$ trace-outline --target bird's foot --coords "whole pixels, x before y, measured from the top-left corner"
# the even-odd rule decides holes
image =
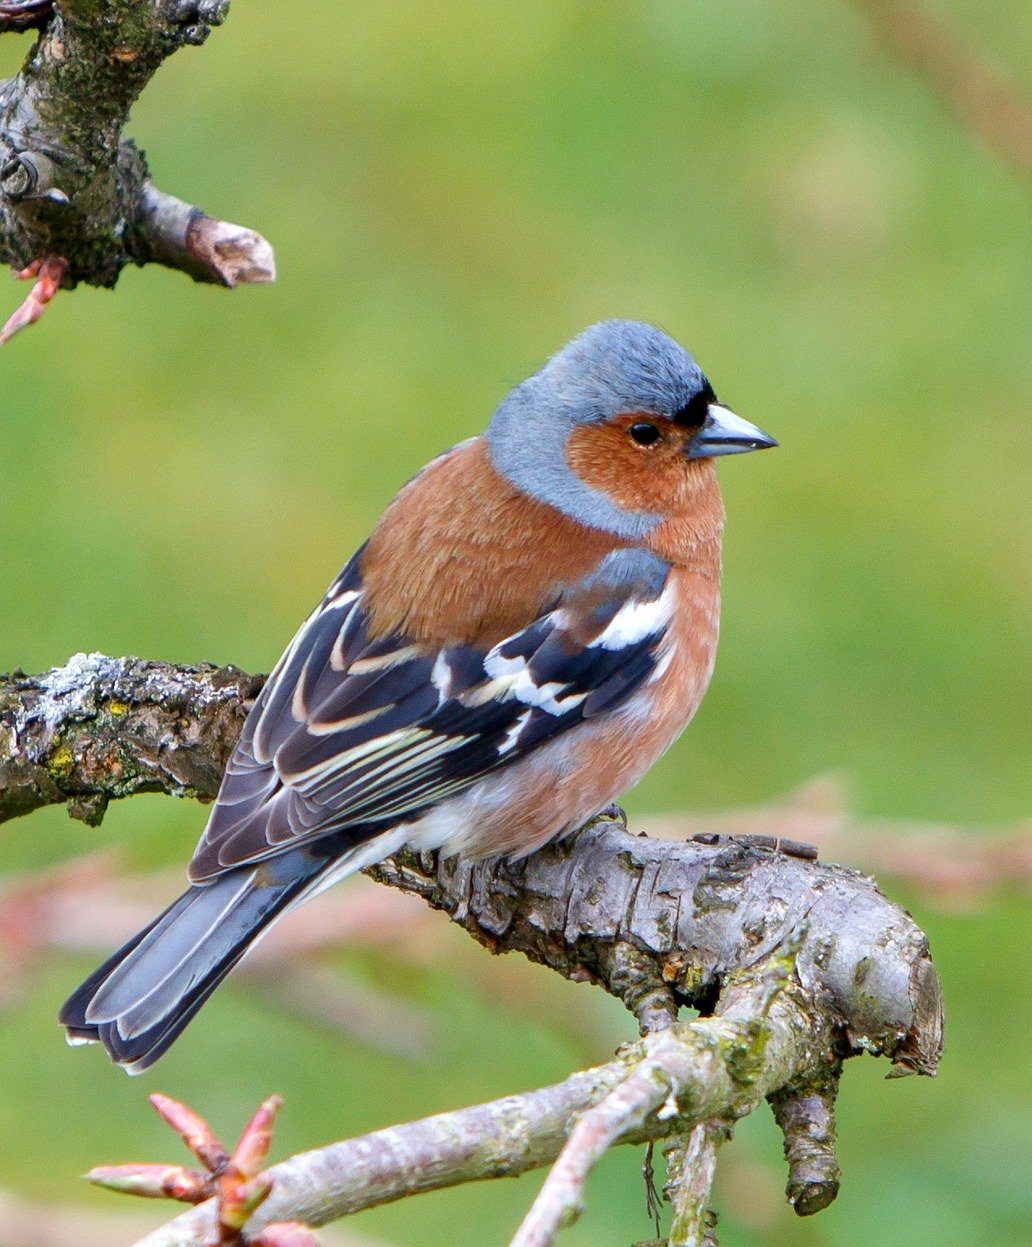
[[[625,811],[615,803],[611,803],[590,819],[585,826],[591,826],[597,823],[607,823],[616,822],[625,830],[629,829]]]

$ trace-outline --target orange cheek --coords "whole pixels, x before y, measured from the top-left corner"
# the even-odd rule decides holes
[[[645,448],[636,445],[628,434],[628,428],[643,417],[631,413],[601,426],[582,425],[575,429],[567,441],[566,456],[568,464],[586,484],[605,493],[624,510],[649,511],[665,514],[677,508],[683,499],[691,472],[691,463],[683,455],[684,433],[664,422],[664,438],[659,444]]]

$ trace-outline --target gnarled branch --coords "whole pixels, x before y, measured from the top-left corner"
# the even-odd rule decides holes
[[[719,1134],[766,1096],[771,1097],[786,1135],[794,1207],[804,1214],[827,1204],[837,1189],[831,1113],[835,1080],[841,1059],[861,1050],[890,1057],[897,1073],[934,1073],[942,1047],[942,999],[926,938],[907,913],[887,900],[872,880],[851,870],[735,841],[673,843],[632,836],[617,817],[601,816],[576,835],[514,863],[494,860],[472,864],[427,854],[399,853],[367,871],[374,878],[425,899],[494,952],[516,951],[572,979],[594,981],[627,1004],[646,1036],[607,1065],[575,1075],[558,1086],[391,1129],[295,1158],[271,1170],[273,1190],[253,1224],[296,1219],[313,1224],[425,1189],[522,1171],[561,1158],[517,1243],[550,1244],[563,1221],[576,1213],[583,1183],[601,1152],[612,1143],[689,1136],[681,1168],[696,1188],[677,1200],[680,1241],[702,1233],[706,1175]],[[78,655],[65,667],[35,678],[19,674],[0,679],[0,818],[10,818],[50,802],[69,801],[75,814],[98,820],[108,799],[146,790],[211,798],[249,703],[262,683],[232,668],[196,667]],[[148,1246],[203,1243],[211,1215],[204,1205],[144,1241]],[[696,1023],[675,1020],[684,1004],[702,1011]],[[691,1139],[701,1122],[707,1128],[693,1153]]]

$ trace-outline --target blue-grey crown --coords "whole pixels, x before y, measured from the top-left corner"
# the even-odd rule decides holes
[[[542,369],[511,391],[496,410],[486,434],[494,465],[522,491],[557,508],[581,522],[633,540],[642,537],[662,518],[655,513],[624,511],[606,495],[584,483],[567,464],[565,449],[570,434],[578,425],[604,422],[619,413],[637,411],[671,415],[709,386],[694,358],[667,334],[643,322],[608,320],[590,327],[549,360]]]

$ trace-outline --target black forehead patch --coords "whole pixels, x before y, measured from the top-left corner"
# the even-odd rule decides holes
[[[700,427],[706,419],[708,406],[716,400],[716,396],[708,381],[704,381],[701,389],[685,404],[672,414],[672,418],[675,423],[690,427]]]

